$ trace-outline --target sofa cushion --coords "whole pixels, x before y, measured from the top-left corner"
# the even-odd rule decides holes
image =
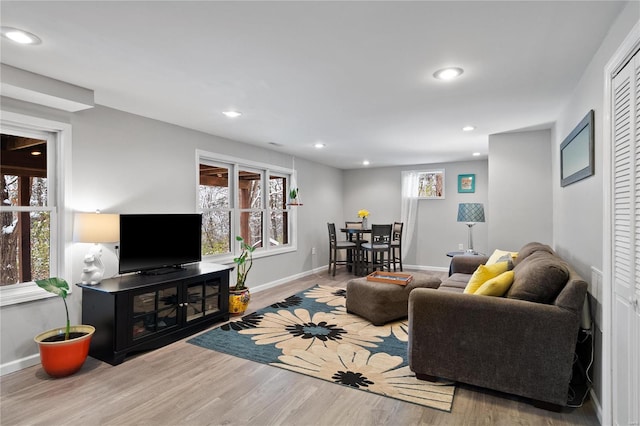
[[[456,292],[462,294],[472,274],[458,273],[454,273],[444,281],[441,284],[437,290]]]
[[[569,270],[565,262],[560,258],[545,251],[538,251],[527,256],[526,259],[518,263],[514,269],[514,281],[506,295],[509,298],[548,304],[553,302],[567,282],[569,275]]]
[[[511,269],[501,274],[494,278],[490,279],[480,286],[474,293],[474,295],[480,295],[502,297],[509,289],[513,282],[514,278],[514,273]]]
[[[487,261],[486,265],[494,264],[503,261],[509,261],[513,262],[513,261],[517,256],[519,252],[513,252],[496,249],[491,255]]]
[[[539,251],[546,252],[551,254],[555,254],[553,250],[550,246],[537,242],[531,242],[526,244],[519,250],[518,255],[514,260],[514,265],[517,265],[524,260],[529,256],[534,253]]]
[[[488,280],[497,276],[508,270],[509,267],[508,262],[502,262],[491,265],[480,265],[472,275],[469,281],[464,290],[464,293],[468,294],[472,294],[483,284]]]
[[[466,286],[472,274],[458,273],[454,273],[443,282],[441,284],[438,289],[440,291],[448,291],[460,293],[463,293]]]

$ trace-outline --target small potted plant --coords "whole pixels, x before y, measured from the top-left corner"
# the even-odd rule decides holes
[[[91,339],[96,329],[89,325],[70,325],[69,313],[66,299],[69,289],[68,283],[64,279],[53,277],[35,281],[37,285],[45,290],[61,297],[64,303],[66,314],[66,327],[54,329],[38,334],[34,339],[39,347],[41,363],[46,373],[53,377],[62,377],[70,375],[78,371],[84,363],[88,354]]]
[[[233,259],[233,261],[236,265],[237,274],[236,279],[236,283],[234,287],[230,289],[229,302],[229,313],[233,315],[242,315],[246,310],[250,300],[250,294],[249,289],[245,285],[248,274],[252,266],[252,254],[256,248],[246,243],[246,242],[241,236],[237,236],[236,239],[240,244],[241,252],[239,256]]]
[[[295,205],[301,205],[298,198],[299,194],[299,189],[297,188],[291,188],[289,192],[289,205],[297,206]]]

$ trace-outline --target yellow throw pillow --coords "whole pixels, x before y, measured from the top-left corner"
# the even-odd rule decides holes
[[[483,284],[490,279],[496,277],[501,274],[508,270],[509,267],[508,262],[500,262],[490,265],[480,265],[473,274],[465,288],[464,293],[469,294],[474,294],[477,289]]]
[[[514,260],[517,256],[518,252],[513,252],[496,249],[489,258],[486,263],[486,265],[491,265],[499,262],[501,258],[506,257],[504,256],[509,255],[511,256],[511,260]],[[506,259],[502,259],[503,262]]]
[[[514,278],[514,272],[511,270],[503,273],[494,278],[488,280],[477,289],[474,294],[479,295],[502,297],[509,289],[513,282]]]

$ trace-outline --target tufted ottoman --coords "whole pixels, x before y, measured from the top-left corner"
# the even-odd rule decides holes
[[[368,281],[366,277],[351,279],[347,284],[346,306],[347,312],[358,315],[368,320],[377,326],[382,325],[390,321],[408,317],[408,300],[410,291],[415,288],[430,288],[437,289],[441,283],[440,279],[432,275],[421,273],[411,272],[413,279],[407,286],[373,281]]]

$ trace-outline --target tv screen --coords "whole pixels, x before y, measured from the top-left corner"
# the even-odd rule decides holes
[[[120,242],[119,273],[136,272],[147,272],[169,267],[175,267],[185,264],[201,261],[201,228],[202,218],[201,214],[121,214],[120,219]]]

